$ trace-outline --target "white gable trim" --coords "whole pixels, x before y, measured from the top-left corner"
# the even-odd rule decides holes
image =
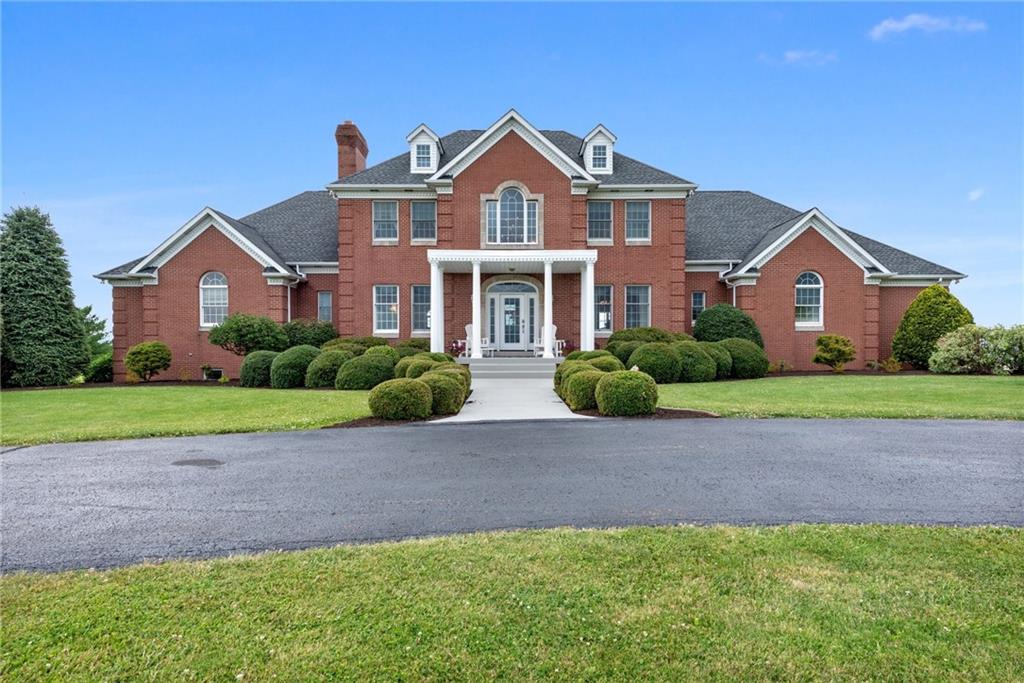
[[[421,124],[406,136],[407,142],[411,142],[422,133],[428,137],[440,147],[443,153],[443,147],[440,141],[440,137],[425,124]]]
[[[209,228],[216,228],[265,268],[271,268],[275,271],[284,275],[290,275],[271,258],[231,226],[209,207],[207,206],[142,260],[129,273],[136,274],[146,267],[159,267],[168,261]]]
[[[809,211],[788,230],[754,258],[745,267],[728,277],[733,278],[749,273],[752,269],[760,269],[807,229],[814,229],[848,258],[862,268],[868,276],[868,266],[875,268],[878,272],[873,275],[889,275],[893,273],[853,240],[816,207]]]
[[[613,144],[618,141],[616,136],[602,124],[598,124],[595,128],[590,131],[583,139],[580,151],[581,156],[585,147],[588,142],[600,133],[607,137]]]
[[[593,182],[597,181],[574,161],[554,145],[513,109],[503,116],[461,152],[433,175],[428,181],[438,180],[447,175],[456,176],[492,147],[497,142],[510,132],[515,132],[536,150],[569,177],[578,176]]]

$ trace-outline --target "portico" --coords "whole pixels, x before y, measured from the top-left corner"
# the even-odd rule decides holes
[[[445,274],[471,274],[472,284],[469,353],[472,358],[482,358],[482,339],[487,336],[501,347],[526,350],[537,349],[546,358],[555,358],[554,297],[554,275],[579,273],[580,279],[580,349],[594,350],[594,267],[598,254],[596,250],[483,249],[479,250],[446,250],[432,249],[427,252],[431,273],[430,284],[431,351],[446,351],[444,300]],[[490,279],[485,297],[482,279],[484,275],[501,275]]]

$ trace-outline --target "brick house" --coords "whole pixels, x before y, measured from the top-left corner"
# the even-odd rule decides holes
[[[407,135],[408,152],[367,168],[368,144],[353,122],[337,126],[338,178],[323,190],[305,192],[239,219],[206,207],[149,254],[96,276],[112,285],[116,380],[124,380],[123,355],[132,344],[157,338],[171,346],[175,362],[165,377],[201,377],[203,365],[237,376],[241,359],[208,343],[208,330],[234,311],[266,315],[281,323],[298,318],[330,320],[343,336],[428,337],[433,350],[446,350],[453,340],[466,340],[472,356],[495,351],[555,356],[563,339],[579,349],[597,348],[613,330],[650,325],[687,332],[702,309],[726,301],[750,313],[762,331],[768,356],[810,370],[815,338],[824,331],[851,337],[859,353],[853,367],[889,356],[892,334],[908,304],[924,286],[958,281],[964,275],[840,227],[816,207],[802,212],[747,191],[700,191],[695,184],[619,153],[615,134],[600,124],[582,138],[564,131],[536,129],[513,109],[485,130],[460,130],[441,137],[422,124]]]

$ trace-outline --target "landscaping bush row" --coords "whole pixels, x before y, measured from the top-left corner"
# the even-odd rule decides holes
[[[947,374],[984,374],[1003,375],[1024,374],[1024,324],[1006,328],[1001,326],[989,327],[967,324],[945,334],[938,340],[936,349],[929,358],[928,365],[931,372]]]
[[[622,416],[648,414],[654,413],[657,403],[657,387],[654,378],[642,371],[626,371],[619,360],[611,355],[594,355],[598,352],[588,352],[571,360],[565,360],[556,369],[554,379],[555,391],[573,411],[597,409],[600,414],[610,416]]]

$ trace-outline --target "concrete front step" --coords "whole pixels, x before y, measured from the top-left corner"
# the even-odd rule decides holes
[[[486,358],[482,359],[472,359],[467,361],[473,377],[500,378],[512,379],[521,378],[529,378],[536,379],[553,377],[557,364],[554,359],[534,358]]]

